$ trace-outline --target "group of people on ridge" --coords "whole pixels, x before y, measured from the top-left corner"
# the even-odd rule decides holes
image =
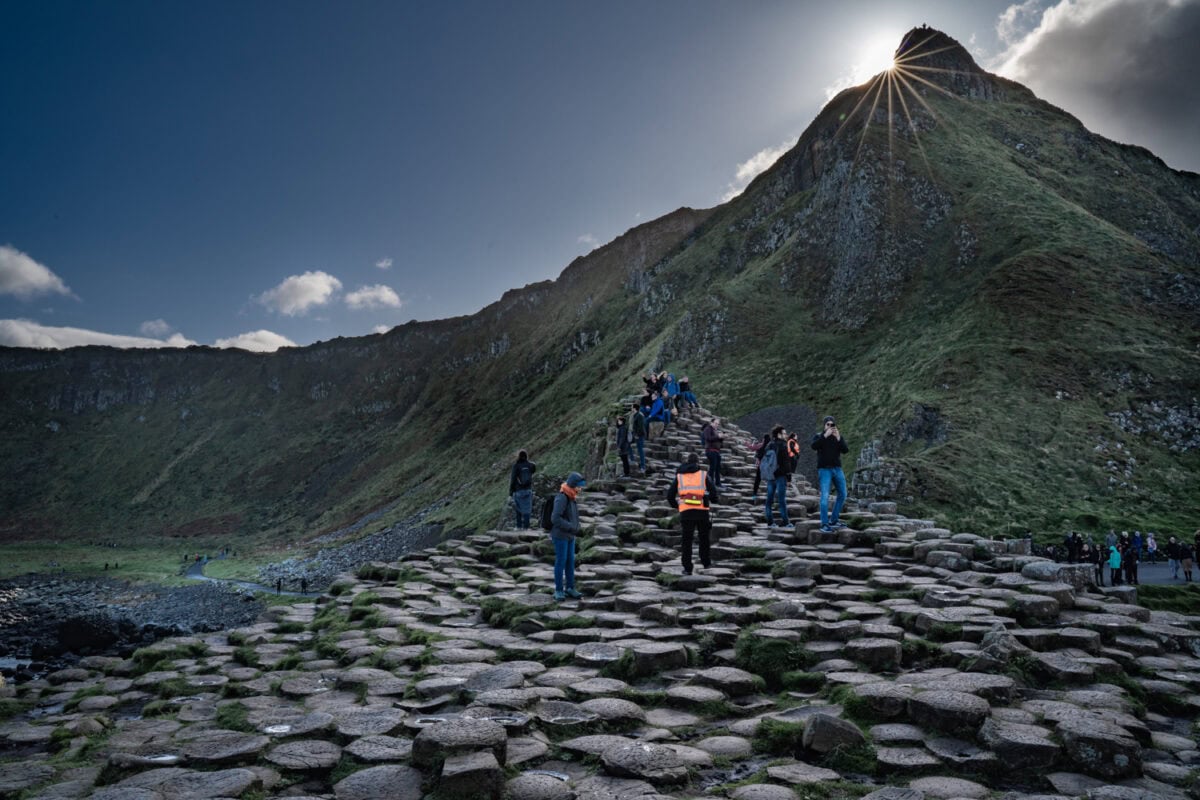
[[[684,375],[678,382],[674,375],[664,372],[658,373],[647,373],[643,378],[644,390],[639,400],[631,405],[628,416],[618,414],[616,439],[624,477],[630,477],[632,453],[636,447],[639,472],[646,474],[645,445],[646,439],[652,439],[673,422],[686,409],[699,408],[696,396],[692,390],[689,377]]]

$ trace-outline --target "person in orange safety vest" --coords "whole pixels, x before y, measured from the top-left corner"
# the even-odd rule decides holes
[[[710,505],[719,501],[718,489],[707,472],[699,466],[699,456],[695,453],[691,453],[684,464],[680,466],[666,493],[666,500],[679,511],[682,530],[681,557],[684,574],[693,574],[692,547],[693,539],[698,532],[700,562],[705,569],[711,567],[710,541],[711,527]]]

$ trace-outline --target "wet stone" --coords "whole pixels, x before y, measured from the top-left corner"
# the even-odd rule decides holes
[[[55,769],[48,765],[32,763],[17,762],[13,763],[0,764],[0,796],[16,795],[23,790],[47,782],[55,776]]]
[[[791,788],[766,784],[752,784],[736,788],[730,796],[734,800],[795,800],[796,794]]]
[[[666,692],[667,700],[673,705],[685,708],[723,701],[727,697],[724,693],[716,689],[704,686],[695,686],[685,685],[670,687]]]
[[[199,800],[206,798],[236,797],[262,784],[262,779],[254,770],[242,768],[236,768],[207,772],[189,772],[169,778],[155,787],[161,795],[169,800]]]
[[[761,679],[747,671],[731,667],[714,667],[696,672],[692,678],[692,682],[698,684],[715,688],[734,697],[755,693],[761,684]]]
[[[579,707],[584,710],[595,714],[603,721],[611,723],[636,723],[645,722],[647,713],[638,705],[630,701],[616,698],[596,698],[581,703]]]
[[[939,760],[923,748],[909,747],[878,747],[876,751],[876,758],[880,768],[886,772],[908,772],[921,771],[942,765]]]
[[[1141,747],[1122,727],[1095,719],[1090,720],[1073,719],[1060,722],[1056,730],[1062,740],[1064,749],[1071,762],[1089,774],[1102,778],[1112,780],[1135,777],[1141,774]]]
[[[403,724],[405,716],[404,711],[383,707],[369,707],[365,708],[352,708],[333,713],[338,735],[350,738],[377,735],[387,735],[397,730]]]
[[[804,729],[802,743],[806,749],[823,754],[839,749],[852,748],[865,743],[865,737],[858,727],[852,723],[829,714],[815,714],[807,722]]]
[[[630,740],[622,736],[598,734],[578,737],[560,743],[560,747],[569,752],[591,755],[599,755],[611,747],[618,746],[629,742]]]

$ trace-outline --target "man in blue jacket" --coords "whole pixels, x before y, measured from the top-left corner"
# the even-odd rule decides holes
[[[823,423],[823,431],[814,435],[811,444],[812,449],[817,451],[817,462],[820,491],[820,509],[821,531],[832,532],[844,526],[839,521],[847,493],[846,483],[841,463],[841,455],[847,453],[849,448],[839,431],[833,416],[825,416]],[[837,498],[831,517],[828,510],[830,487],[831,482],[835,484],[837,491]]]

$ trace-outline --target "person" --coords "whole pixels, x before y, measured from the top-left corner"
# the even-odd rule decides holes
[[[721,466],[721,446],[723,439],[718,429],[718,421],[714,418],[707,423],[702,429],[702,437],[704,441],[704,448],[709,467],[708,475],[717,487],[722,485]]]
[[[1169,566],[1172,573],[1172,579],[1178,579],[1180,566],[1180,543],[1175,536],[1170,536],[1167,544],[1165,548]]]
[[[1146,549],[1149,561],[1153,564],[1157,564],[1157,545],[1156,538],[1153,532],[1148,532],[1146,540]]]
[[[526,450],[522,449],[517,453],[517,458],[510,471],[510,481],[509,494],[513,501],[516,514],[516,528],[524,530],[529,529],[531,521],[533,476],[537,469],[537,465],[529,459]]]
[[[672,374],[667,376],[667,382],[664,387],[669,401],[669,407],[677,414],[679,413],[680,399],[680,391],[679,384],[676,380],[674,375]]]
[[[811,443],[812,449],[817,451],[817,462],[820,491],[820,499],[819,503],[822,532],[832,532],[841,527],[840,516],[847,496],[846,483],[841,464],[841,455],[847,453],[849,449],[838,428],[834,416],[826,416],[823,421],[823,430],[814,436]],[[829,496],[831,483],[835,484],[837,491],[837,498],[832,514],[829,513]]]
[[[1115,530],[1110,529],[1106,537],[1105,544],[1106,548],[1111,547],[1116,544],[1117,538]]]
[[[671,417],[671,413],[669,407],[669,400],[665,389],[660,392],[658,396],[654,401],[647,419],[648,423],[657,422],[662,422],[664,430],[670,425]]]
[[[752,494],[752,502],[758,502],[758,495],[761,483],[761,473],[759,469],[765,449],[771,443],[771,434],[767,433],[763,435],[761,443],[754,450],[755,462],[754,480]]]
[[[554,599],[561,601],[568,597],[579,599],[582,595],[575,589],[575,552],[576,538],[581,530],[577,502],[577,495],[587,484],[581,473],[571,472],[563,483],[554,499],[550,534],[555,550],[554,579]]]
[[[307,594],[307,590],[308,582],[306,577],[302,577],[300,581],[302,594]]]
[[[1088,545],[1088,561],[1092,564],[1094,571],[1094,578],[1097,586],[1104,586],[1103,577],[1103,555],[1099,546],[1094,546]]]
[[[1108,562],[1110,569],[1110,585],[1115,587],[1121,584],[1121,555],[1116,544],[1109,547],[1109,553]]]
[[[1193,578],[1193,566],[1196,553],[1196,548],[1185,541],[1181,544],[1180,553],[1180,560],[1181,566],[1184,576],[1185,582],[1192,582]]]
[[[624,478],[630,476],[631,435],[625,416],[618,416],[616,420],[617,424],[616,434],[616,438],[618,449],[618,453],[622,466]]]
[[[631,408],[632,420],[632,436],[637,448],[639,469],[644,476],[646,472],[646,465],[644,448],[647,431],[646,417],[642,414],[638,404],[634,404]]]
[[[789,475],[789,482],[795,473],[795,469],[799,462],[800,448],[796,432],[788,432],[787,440],[788,454],[793,466],[793,475]]]
[[[680,394],[681,398],[692,408],[698,408],[699,406],[696,396],[691,388],[689,376],[684,375],[679,384]]]
[[[1132,544],[1136,551],[1140,559],[1143,547],[1143,537],[1140,531],[1135,531],[1132,537]]]
[[[1086,562],[1083,556],[1084,548],[1086,544],[1081,534],[1077,531],[1075,531],[1072,536],[1073,547],[1075,555],[1075,557],[1071,562],[1074,563]]]
[[[791,527],[787,506],[787,494],[788,478],[793,470],[788,455],[783,425],[775,425],[771,432],[771,441],[767,449],[774,454],[776,465],[767,486],[765,509],[766,524],[770,527],[775,527],[773,520],[772,509],[776,496],[778,496],[779,514],[782,527]],[[764,451],[764,460],[768,452]]]
[[[1140,559],[1139,547],[1140,543],[1139,537],[1135,533],[1135,536],[1127,540],[1124,548],[1122,552],[1122,566],[1124,573],[1125,583],[1128,585],[1136,585],[1139,583],[1138,576],[1138,566]]]
[[[277,594],[281,594],[282,590],[282,579],[277,577],[276,584],[276,590]]]
[[[676,507],[679,512],[682,531],[681,560],[684,574],[693,574],[692,546],[694,537],[698,532],[699,558],[704,569],[712,566],[710,545],[711,521],[710,505],[719,501],[719,488],[709,473],[700,468],[697,453],[689,453],[686,460],[677,470],[674,481],[667,488],[666,497],[669,504]]]

